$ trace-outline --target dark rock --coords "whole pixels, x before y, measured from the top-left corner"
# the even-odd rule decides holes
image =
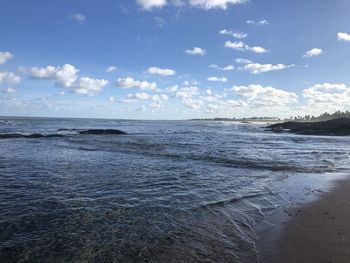
[[[326,121],[314,122],[287,122],[274,124],[266,127],[268,129],[273,132],[289,132],[298,134],[311,135],[326,135],[341,136],[345,136],[350,135],[350,118],[340,118]]]
[[[89,129],[87,130],[79,131],[79,134],[83,134],[100,135],[116,135],[127,134],[124,132],[119,130],[113,129]]]
[[[59,137],[63,137],[63,135],[57,134],[48,134],[46,135],[38,133],[28,134],[11,133],[8,133],[4,134],[0,134],[0,139],[4,139],[19,138],[34,138],[32,139],[39,138],[46,138]]]

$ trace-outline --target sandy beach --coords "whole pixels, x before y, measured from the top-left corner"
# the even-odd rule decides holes
[[[284,222],[282,227],[279,227],[280,235],[271,244],[267,244],[268,237],[265,237],[261,246],[263,248],[261,262],[307,263],[327,263],[346,263],[350,262],[350,180],[343,180],[337,182],[329,191],[321,194],[319,199],[303,207],[292,209],[287,214],[288,220]],[[287,218],[279,218],[284,221]]]

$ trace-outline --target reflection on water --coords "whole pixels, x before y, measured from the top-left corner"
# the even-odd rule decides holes
[[[59,134],[60,136],[46,136],[38,138],[0,138],[0,262],[230,262],[257,262],[254,225],[263,219],[266,212],[284,203],[279,194],[280,187],[286,179],[302,174],[315,174],[321,177],[325,174],[346,169],[350,151],[350,139],[343,137],[323,137],[265,133],[261,126],[252,124],[230,124],[199,122],[116,121],[106,120],[5,118],[0,120],[0,134]],[[86,135],[73,132],[77,129],[118,129],[126,131],[129,135]]]

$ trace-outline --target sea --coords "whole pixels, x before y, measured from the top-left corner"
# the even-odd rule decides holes
[[[0,262],[242,262],[259,262],[259,251],[256,245],[259,234],[256,230],[258,225],[267,222],[267,215],[292,203],[306,203],[320,192],[328,190],[326,186],[349,171],[350,137],[308,136],[285,133],[273,133],[265,128],[266,123],[253,123],[198,121],[151,121],[129,120],[4,117],[0,117]],[[80,134],[91,129],[118,129],[127,134]]]

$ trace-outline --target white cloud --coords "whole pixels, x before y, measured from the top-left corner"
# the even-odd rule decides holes
[[[189,98],[184,98],[182,101],[183,104],[187,107],[194,110],[198,110],[203,106],[204,102],[200,99],[195,99],[191,97]]]
[[[258,46],[251,47],[247,45],[245,46],[246,50],[252,51],[256,53],[266,53],[267,51],[265,48]]]
[[[125,89],[136,88],[143,90],[153,90],[153,91],[157,89],[157,84],[154,82],[142,81],[134,80],[133,78],[129,77],[125,78],[119,78],[117,81],[117,86]]]
[[[215,114],[228,114],[232,115],[233,110],[241,109],[246,106],[247,106],[247,103],[241,100],[235,100],[229,99],[231,100],[215,100],[207,105],[205,111],[206,113]]]
[[[269,25],[269,22],[266,20],[254,21],[256,20],[247,20],[246,23],[250,25],[261,26],[265,25]]]
[[[337,35],[339,41],[343,41],[350,42],[350,34],[343,32],[339,32]]]
[[[73,89],[71,90],[80,95],[87,95],[91,96],[102,90],[102,88],[108,84],[108,81],[103,79],[93,79],[88,77],[84,77],[78,78],[77,73],[78,75],[79,70],[72,65],[66,64],[61,67],[48,66],[44,68],[40,68],[34,67],[29,70],[30,77],[36,79],[42,79],[51,80],[55,81],[57,85],[63,87]]]
[[[228,41],[225,42],[225,47],[234,49],[239,50],[244,50],[245,48],[245,44],[241,41],[236,41],[234,42]]]
[[[128,94],[127,99],[138,100],[148,100],[152,97],[147,93],[143,92],[140,93]]]
[[[200,109],[204,103],[201,99],[198,98],[199,94],[200,96],[200,91],[198,87],[194,86],[185,86],[187,87],[178,88],[176,89],[175,94],[176,97],[181,99],[182,104],[191,109],[196,110]]]
[[[234,42],[228,41],[225,42],[225,47],[230,48],[241,51],[247,50],[248,51],[252,51],[256,53],[265,53],[268,51],[265,48],[258,46],[251,47],[245,44],[241,41],[236,41]]]
[[[114,101],[116,100],[114,96],[109,96],[108,101],[112,102],[116,102]]]
[[[9,84],[14,85],[20,83],[21,79],[21,77],[12,72],[0,72],[0,84],[5,82]]]
[[[211,9],[222,9],[226,10],[227,9],[229,5],[241,4],[247,2],[247,0],[190,0],[190,4],[194,6],[208,10]]]
[[[15,89],[13,88],[8,88],[6,91],[7,94],[11,94],[15,93]]]
[[[183,98],[181,99],[187,98],[191,98],[189,97],[195,96],[200,94],[199,89],[198,87],[194,86],[190,86],[188,87],[178,88],[176,91],[176,97]]]
[[[161,8],[167,5],[167,0],[137,0],[137,2],[142,8],[142,9],[146,10],[150,10],[154,8]]]
[[[137,3],[145,10],[151,10],[155,8],[161,8],[165,6],[170,3],[174,5],[176,7],[184,7],[188,6],[191,7],[191,6],[207,10],[212,9],[221,9],[225,10],[231,5],[241,4],[246,2],[249,0],[170,0],[172,1],[166,0],[136,0]]]
[[[338,83],[323,83],[321,84],[317,84],[304,90],[303,91],[303,97],[307,100],[307,104],[306,108],[311,108],[316,111],[321,112],[328,110],[332,111],[337,110],[343,110],[349,107],[350,95],[350,87],[348,87],[344,84]]]
[[[71,87],[75,93],[79,94],[80,95],[90,95],[88,96],[94,95],[103,89],[103,87],[107,85],[108,83],[108,81],[103,79],[94,79],[87,77],[80,77],[78,81],[74,83]]]
[[[82,14],[78,13],[79,14],[75,14],[69,15],[69,19],[71,19],[80,24],[81,24],[85,23],[86,19],[86,16]]]
[[[242,39],[247,37],[248,35],[247,33],[239,32],[234,32],[230,30],[224,29],[223,29],[219,31],[219,34],[225,35],[229,35],[235,38]]]
[[[219,66],[215,64],[211,64],[210,66],[209,64],[209,68],[211,68],[223,71],[231,71],[235,69],[234,65],[228,65],[224,67],[219,67]]]
[[[168,87],[163,90],[167,93],[175,93],[179,88],[179,86],[178,85],[174,85],[169,87]]]
[[[176,74],[177,73],[173,70],[171,69],[164,69],[157,67],[149,67],[147,70],[148,73],[150,74],[154,74],[164,76],[171,76]]]
[[[306,53],[302,56],[307,58],[320,55],[324,53],[325,52],[321,49],[317,48],[314,48],[306,52]]]
[[[268,72],[270,71],[281,70],[295,66],[293,65],[275,64],[265,64],[253,63],[249,63],[240,68],[239,69],[243,70],[248,71],[253,74],[258,74]]]
[[[168,100],[169,98],[169,96],[165,94],[156,94],[152,96],[152,100],[158,103],[162,103]]]
[[[199,47],[194,47],[193,49],[189,49],[185,50],[186,53],[192,55],[199,55],[203,56],[207,54],[206,50],[203,49]]]
[[[163,18],[155,16],[154,19],[155,22],[158,27],[165,27],[163,26],[167,23],[166,22]]]
[[[247,86],[233,86],[232,91],[246,99],[246,102],[253,106],[262,107],[281,107],[298,102],[298,97],[295,93],[282,90],[271,87],[270,86],[266,87],[259,85],[251,85]]]
[[[234,60],[236,61],[234,62],[241,64],[247,64],[252,63],[252,61],[247,59],[239,58],[238,58]]]
[[[80,71],[74,67],[75,66],[68,64],[66,64],[61,67],[48,66],[45,68],[40,68],[34,67],[30,69],[29,73],[32,78],[41,79],[55,80],[60,86],[69,87],[70,87],[76,82],[77,78],[77,73]]]
[[[110,66],[106,68],[106,72],[111,73],[117,71],[118,68],[115,66]]]
[[[208,78],[208,81],[219,82],[227,82],[227,78],[225,77],[220,77],[212,76]]]
[[[8,52],[1,52],[0,50],[0,65],[3,64],[4,64],[9,60],[13,58],[15,56],[12,53]]]
[[[159,94],[151,95],[147,93],[143,92],[139,92],[141,93],[128,94],[127,98],[124,100],[123,101],[127,103],[141,101],[153,101],[154,103],[149,105],[149,107],[154,108],[160,108],[164,102],[166,102],[169,98],[169,96],[165,94]]]

